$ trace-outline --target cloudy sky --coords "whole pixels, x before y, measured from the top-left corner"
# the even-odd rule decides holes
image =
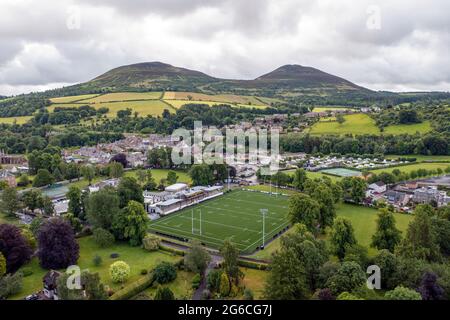
[[[213,76],[227,78],[251,79],[285,64],[298,64],[315,67],[375,90],[409,91],[414,90],[431,90],[450,91],[450,1],[446,0],[371,0],[175,0],[0,0],[0,95],[8,95],[46,89],[86,81],[114,67],[140,62],[159,61],[204,72]]]

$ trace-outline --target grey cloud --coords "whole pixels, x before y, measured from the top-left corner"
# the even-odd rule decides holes
[[[0,39],[0,94],[52,87],[59,83],[73,83],[86,81],[114,67],[139,62],[157,60],[180,66],[199,70],[218,77],[251,79],[287,63],[309,65],[374,89],[435,88],[440,90],[450,83],[450,22],[448,18],[450,2],[444,0],[420,1],[361,0],[357,2],[349,0],[334,1],[288,0],[164,0],[147,1],[90,0],[25,0],[18,2],[1,2]],[[377,3],[381,10],[381,30],[371,30],[366,27],[368,6]],[[67,28],[68,10],[74,6],[80,10],[81,28],[74,30]]]

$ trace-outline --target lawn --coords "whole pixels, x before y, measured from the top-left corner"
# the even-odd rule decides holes
[[[149,230],[188,239],[194,238],[198,239],[207,245],[214,248],[220,248],[225,239],[230,239],[242,253],[248,253],[253,251],[262,244],[262,230],[263,226],[260,208],[269,209],[265,219],[265,237],[266,241],[288,225],[287,214],[287,196],[273,196],[258,192],[237,190],[227,194],[166,216],[150,223]]]
[[[260,191],[267,192],[278,193],[290,195],[291,194],[295,193],[297,192],[289,189],[287,189],[281,188],[269,185],[270,184],[258,184],[260,185],[256,185],[247,187],[247,189]]]
[[[241,268],[241,270],[244,274],[243,284],[252,291],[255,299],[263,299],[263,294],[264,288],[267,278],[269,274],[267,271],[253,269],[247,268]]]
[[[321,179],[325,177],[327,177],[331,179],[334,182],[340,181],[343,178],[337,176],[325,174],[321,172],[317,171],[319,172],[306,171],[307,177],[311,179]],[[288,170],[284,172],[290,175],[293,175],[295,171],[296,170]]]
[[[82,101],[90,104],[93,103],[98,104],[96,103],[113,102],[118,102],[132,100],[157,100],[161,98],[163,92],[120,92],[116,93],[110,93],[98,96],[93,98],[89,98]]]
[[[379,128],[375,124],[375,122],[372,118],[365,114],[353,114],[344,116],[346,121],[340,125],[338,122],[318,122],[314,124],[310,131],[311,134],[320,135],[338,135],[351,134],[355,135],[370,134],[379,134],[380,132]]]
[[[372,208],[342,203],[337,206],[337,217],[345,217],[351,221],[357,241],[360,245],[367,247],[370,255],[376,254],[376,249],[370,247],[371,239],[376,230],[376,223],[378,210]],[[280,239],[278,238],[266,246],[264,250],[257,252],[250,257],[269,260],[273,252],[277,251],[280,247]],[[412,215],[396,213],[394,214],[397,228],[402,231],[402,235],[404,235],[407,229],[409,222],[413,219]],[[286,233],[292,232],[290,228]]]
[[[131,271],[129,280],[125,284],[125,285],[137,280],[141,277],[141,270],[146,269],[148,270],[154,267],[162,261],[175,262],[181,258],[161,251],[149,252],[139,247],[132,247],[125,243],[116,243],[112,246],[108,248],[100,248],[94,241],[92,237],[79,238],[80,252],[80,256],[78,263],[81,269],[88,269],[92,272],[98,272],[103,283],[114,290],[120,289],[122,285],[112,283],[109,274],[109,266],[114,262],[120,260],[124,261],[129,264]],[[20,299],[30,294],[42,289],[42,277],[46,274],[47,270],[42,269],[39,265],[37,258],[33,258],[31,262],[21,268],[29,268],[33,270],[33,274],[24,278],[23,287],[22,291],[11,299]],[[92,261],[95,255],[99,255],[104,262],[99,266],[95,266]],[[120,256],[115,259],[110,258],[111,253],[116,253]]]
[[[194,276],[194,273],[185,271],[177,271],[177,278],[173,281],[167,284],[163,285],[163,287],[167,287],[173,292],[176,299],[190,300],[192,296],[194,291],[192,288],[192,280]],[[152,298],[153,298],[157,290],[157,286],[151,286],[142,292],[145,293]]]
[[[0,117],[0,124],[13,124],[15,123],[21,125],[19,124],[24,124],[28,122],[28,121],[34,117],[31,116],[21,116],[17,117]]]
[[[424,122],[416,124],[404,124],[392,125],[385,128],[384,129],[383,133],[386,134],[391,134],[395,135],[404,134],[414,134],[417,132],[423,134],[431,131],[432,129],[430,121],[424,121]]]
[[[378,210],[371,208],[348,204],[339,204],[337,210],[337,216],[344,217],[350,220],[354,229],[355,236],[359,244],[364,246],[369,247],[371,242],[372,236],[376,230],[376,225]],[[404,234],[405,233],[409,223],[413,219],[413,215],[407,214],[395,213],[396,226]]]
[[[167,175],[170,170],[166,169],[151,169],[152,175],[154,179],[157,184],[159,183],[161,179],[166,179]],[[190,184],[192,183],[192,181],[188,173],[184,171],[174,170],[171,170],[175,171],[179,177],[177,181],[178,182]],[[130,176],[136,178],[137,178],[136,174],[136,170],[132,170],[134,171],[126,171],[124,175],[126,176]]]
[[[401,166],[397,166],[386,168],[371,170],[370,172],[372,173],[379,174],[382,172],[387,172],[392,173],[393,170],[398,169],[403,172],[408,173],[419,169],[434,170],[438,169],[439,168],[443,170],[450,166],[450,164],[448,163],[416,163],[414,164]]]

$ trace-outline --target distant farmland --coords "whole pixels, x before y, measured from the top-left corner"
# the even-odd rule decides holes
[[[336,121],[329,121],[335,118],[326,118],[318,122],[312,126],[310,133],[316,135],[340,135],[351,134],[355,135],[372,134],[378,135],[385,134],[391,134],[395,135],[404,134],[415,134],[416,132],[425,133],[431,131],[431,125],[429,121],[417,124],[405,125],[392,125],[384,128],[383,132],[376,126],[375,121],[369,115],[363,114],[353,114],[349,115],[344,115],[345,123],[340,124]]]

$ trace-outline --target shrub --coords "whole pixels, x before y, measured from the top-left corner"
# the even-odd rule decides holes
[[[402,286],[398,286],[393,290],[389,291],[385,293],[385,298],[389,300],[422,300],[421,295],[416,291]]]
[[[210,290],[214,291],[218,291],[220,288],[220,280],[222,272],[223,271],[217,270],[214,270],[210,271],[207,277],[207,286]]]
[[[226,273],[224,272],[223,272],[220,277],[220,292],[221,296],[225,297],[229,295],[231,289],[229,279]]]
[[[142,275],[147,275],[148,274],[148,270],[146,269],[142,269],[140,273]]]
[[[268,264],[264,263],[251,261],[239,259],[238,262],[238,264],[239,266],[253,269],[262,270],[267,270],[268,266]]]
[[[195,274],[195,275],[192,279],[192,288],[194,289],[198,289],[200,285],[201,281],[201,277],[200,274]]]
[[[32,269],[27,267],[28,268],[22,268],[21,271],[23,275],[23,277],[27,277],[32,275],[33,274],[33,270]]]
[[[176,279],[177,273],[175,266],[170,263],[166,262],[161,263],[155,267],[154,272],[154,279],[160,284],[164,284],[172,281]]]
[[[101,257],[102,256],[96,255],[95,255],[93,259],[93,264],[97,267],[101,265],[103,261]]]
[[[364,300],[350,293],[346,292],[342,292],[342,293],[338,295],[337,300]]]
[[[110,258],[115,259],[119,257],[120,255],[117,253],[112,253],[111,255],[110,253]]]
[[[122,283],[129,279],[130,273],[130,268],[128,264],[123,261],[117,261],[110,265],[109,270],[112,281],[116,283]]]
[[[175,300],[175,298],[173,292],[167,287],[163,287],[159,286],[155,294],[154,300]]]
[[[147,234],[143,239],[143,246],[145,250],[150,251],[155,251],[159,249],[159,247],[161,240],[160,238],[156,236],[151,234]]]
[[[6,275],[6,260],[2,253],[0,251],[0,279],[5,273]]]
[[[115,239],[113,235],[108,230],[101,228],[96,228],[93,232],[94,241],[101,247],[104,248],[109,247],[114,243]]]
[[[153,274],[149,274],[128,285],[122,289],[111,295],[110,300],[127,300],[141,292],[152,285],[154,280],[153,279]]]
[[[248,288],[247,287],[244,291],[243,297],[244,295],[244,300],[254,300],[254,296],[252,290]]]
[[[21,272],[17,272],[14,274],[8,274],[1,278],[0,279],[0,301],[2,297],[3,298],[5,299],[12,295],[19,293],[22,289],[23,281],[23,275]]]

